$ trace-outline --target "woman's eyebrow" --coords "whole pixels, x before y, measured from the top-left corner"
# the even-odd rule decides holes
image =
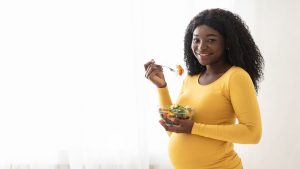
[[[215,34],[209,34],[205,36],[208,37],[212,36],[217,37],[217,35]],[[193,34],[193,36],[197,36],[195,37],[201,36],[197,34]]]
[[[210,34],[206,35],[208,37],[212,36],[217,37],[217,35],[215,34]]]

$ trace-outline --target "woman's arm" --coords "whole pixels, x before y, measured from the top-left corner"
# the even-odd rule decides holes
[[[162,107],[166,107],[172,105],[172,102],[170,97],[169,92],[167,87],[163,88],[157,88],[158,92],[159,100],[159,106]],[[171,136],[172,132],[168,131],[166,131],[169,136]]]
[[[230,99],[235,113],[239,122],[238,124],[228,125],[211,125],[199,123],[194,123],[191,132],[193,134],[211,138],[226,141],[235,143],[248,144],[255,144],[259,142],[261,137],[262,132],[262,128],[259,105],[257,101],[255,89],[251,79],[249,75],[245,72],[239,71],[234,74],[231,78],[229,82],[228,87],[230,95]]]
[[[160,107],[167,107],[171,105],[172,105],[172,100],[171,100],[169,92],[167,87],[163,88],[157,88],[158,92],[159,100]],[[185,84],[185,83],[187,79],[187,78],[186,76],[184,80],[183,80],[181,88],[176,102],[177,104],[178,100],[183,92],[184,92]],[[165,122],[162,119],[160,122],[163,127],[167,130]],[[167,131],[167,133],[170,137],[172,133],[171,131]]]

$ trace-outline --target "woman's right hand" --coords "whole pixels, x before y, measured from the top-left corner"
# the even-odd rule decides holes
[[[153,83],[159,88],[162,88],[167,86],[167,84],[165,80],[162,67],[159,65],[155,64],[155,62],[152,58],[152,60],[144,64],[145,72],[146,70],[145,77],[148,79]]]

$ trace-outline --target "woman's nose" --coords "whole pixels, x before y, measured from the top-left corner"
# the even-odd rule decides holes
[[[199,50],[207,49],[206,48],[207,46],[205,42],[201,42],[200,44],[199,42],[198,49]]]

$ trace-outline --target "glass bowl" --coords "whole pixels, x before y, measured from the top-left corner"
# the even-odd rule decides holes
[[[171,105],[171,106],[164,107],[160,107],[159,109],[159,113],[162,120],[164,120],[167,125],[177,125],[173,122],[175,119],[179,119],[183,120],[187,119],[191,119],[193,115],[193,111],[192,110],[189,106]]]

